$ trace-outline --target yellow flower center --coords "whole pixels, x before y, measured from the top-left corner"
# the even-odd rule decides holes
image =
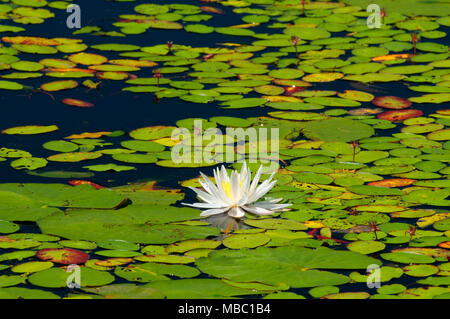
[[[228,198],[232,199],[231,192],[231,186],[229,182],[225,181],[224,180],[222,187],[223,185],[223,189],[224,189],[226,194]]]
[[[223,181],[222,185],[228,198],[232,200],[235,200],[232,198],[231,191],[231,183],[228,181]],[[243,180],[241,177],[239,180],[239,184],[240,190],[242,187]]]

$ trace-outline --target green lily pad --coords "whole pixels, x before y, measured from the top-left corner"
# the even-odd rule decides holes
[[[153,255],[139,256],[135,258],[136,260],[146,262],[158,263],[175,264],[187,264],[195,262],[195,258],[191,256],[187,256],[172,255],[164,254],[162,255]]]
[[[0,298],[5,299],[59,299],[60,297],[53,293],[46,291],[36,289],[32,289],[17,287],[12,287],[8,288],[4,288],[0,289]]]
[[[248,225],[255,227],[267,229],[275,229],[296,230],[305,230],[308,228],[303,224],[293,220],[279,219],[248,219],[244,221]]]
[[[19,230],[20,228],[20,226],[14,223],[7,221],[0,220],[0,233],[6,234],[13,233]]]
[[[133,243],[123,240],[116,240],[112,239],[110,240],[106,240],[97,242],[97,245],[102,248],[116,250],[126,250],[131,251],[138,250],[140,245]]]
[[[450,101],[450,93],[438,93],[434,94],[426,94],[422,96],[418,97],[412,97],[408,99],[412,102],[421,103],[434,103],[438,104]]]
[[[168,245],[166,249],[167,253],[182,253],[195,249],[214,249],[221,245],[220,241],[213,240],[209,240],[203,239],[205,240],[187,240],[176,243],[174,243],[170,245]]]
[[[353,120],[340,118],[338,119],[332,119],[307,123],[304,128],[304,133],[307,137],[318,140],[329,141],[347,142],[369,137],[374,134],[374,129],[368,125]]]
[[[400,293],[406,290],[406,287],[400,284],[393,284],[389,285],[384,285],[377,289],[377,292],[380,294],[392,295]]]
[[[15,134],[20,135],[30,135],[47,133],[52,132],[58,130],[58,127],[55,125],[51,125],[49,126],[27,126],[15,127],[7,129],[2,131],[2,134],[15,135]]]
[[[309,292],[310,295],[315,298],[320,298],[327,295],[339,293],[339,288],[334,286],[321,286],[323,287],[318,287],[310,289]]]
[[[28,273],[37,272],[48,269],[54,266],[52,262],[48,262],[32,261],[33,262],[28,262],[21,264],[19,264],[11,268],[11,272],[12,271],[16,273]]]
[[[66,153],[62,153],[53,155],[48,157],[47,159],[48,161],[59,162],[80,162],[82,161],[96,159],[102,156],[102,153],[98,152],[68,152]]]
[[[199,24],[190,24],[185,26],[184,25],[184,29],[189,32],[197,33],[201,34],[205,34],[214,32],[215,28],[210,26]]]
[[[138,252],[125,250],[104,250],[102,251],[96,251],[95,254],[101,256],[115,258],[130,258],[135,257],[143,255],[142,254]]]
[[[316,270],[300,270],[301,267],[316,269],[324,268],[329,269],[350,268],[355,269],[360,267],[365,268],[368,264],[380,262],[366,256],[351,252],[335,251],[322,247],[315,250],[300,247],[288,246],[287,247],[269,248],[260,247],[253,250],[246,249],[230,251],[223,250],[211,253],[208,258],[201,258],[196,263],[201,271],[213,276],[239,282],[256,281],[274,286],[282,281],[292,287],[310,287],[330,285],[339,285],[348,282],[348,277],[334,273]],[[233,271],[228,267],[234,263]],[[237,258],[240,262],[236,263]]]
[[[259,98],[242,98],[244,99],[240,99],[223,102],[222,105],[225,105],[227,109],[242,108],[248,108],[260,106],[266,103],[265,99]]]
[[[439,270],[436,266],[430,265],[410,265],[403,268],[404,271],[407,275],[415,277],[427,277],[437,273]]]
[[[123,153],[121,154],[114,154],[112,155],[113,159],[114,159],[121,162],[137,164],[148,164],[157,162],[157,157],[153,155],[147,154],[129,154]]]
[[[68,272],[61,268],[52,268],[37,272],[29,276],[27,279],[31,284],[36,286],[48,288],[62,288],[67,286],[67,282],[72,273]],[[103,286],[113,282],[115,280],[114,276],[104,271],[95,270],[87,267],[81,267],[80,270],[81,287],[92,286]]]
[[[43,144],[43,148],[54,151],[59,152],[73,152],[77,150],[78,150],[79,146],[73,143],[66,141],[60,140],[58,141],[53,141],[47,142]]]
[[[253,248],[264,245],[270,241],[270,237],[266,235],[261,233],[262,234],[239,234],[233,235],[224,239],[223,244],[225,246],[232,249]]]
[[[133,138],[139,140],[143,140],[147,141],[149,140],[153,140],[165,137],[169,137],[171,136],[173,131],[177,127],[163,126],[154,126],[152,127],[148,127],[135,130],[130,132],[129,135]]]
[[[136,168],[131,166],[127,166],[112,164],[106,164],[104,165],[96,165],[86,166],[82,167],[85,168],[91,171],[101,172],[105,172],[108,171],[108,172],[112,171],[117,172],[135,170]]]
[[[89,211],[81,211],[75,212],[67,216],[53,216],[39,220],[39,226],[43,232],[55,234],[59,234],[66,238],[74,240],[81,240],[100,241],[114,239],[126,240],[138,243],[149,244],[154,244],[171,243],[187,239],[201,239],[218,234],[218,228],[199,226],[192,226],[169,224],[144,224],[149,216],[143,218],[142,212],[149,211],[154,213],[160,212],[159,223],[164,220],[169,221],[177,221],[195,218],[193,215],[186,214],[191,210],[187,208],[178,208],[170,213],[168,213],[168,207],[154,207],[154,204],[152,209],[145,208],[137,209],[134,213],[130,211],[131,215],[120,213],[100,211],[95,212]],[[135,220],[129,218],[133,215],[137,217],[140,213],[142,218]],[[192,213],[198,216],[196,210],[192,210]],[[175,211],[179,211],[180,215]]]
[[[386,260],[395,262],[408,264],[412,263],[419,264],[427,264],[432,263],[436,260],[435,259],[431,257],[425,255],[414,253],[394,252],[396,253],[386,253],[380,254],[381,257]]]
[[[0,89],[9,90],[21,90],[23,89],[23,85],[19,83],[10,81],[2,80],[0,80]]]
[[[87,241],[80,241],[66,240],[63,240],[59,241],[59,244],[65,247],[77,249],[81,249],[90,250],[97,248],[97,244]]]
[[[41,158],[29,157],[24,157],[11,162],[11,167],[21,170],[20,169],[34,170],[45,167],[48,163],[46,159]]]
[[[385,244],[382,243],[377,241],[354,241],[347,246],[349,250],[356,252],[358,252],[364,254],[370,254],[379,251],[383,250],[385,248]]]
[[[15,276],[1,275],[0,278],[0,286],[1,288],[6,287],[15,286],[19,284],[24,284],[26,280],[27,279],[23,276]],[[0,294],[1,296],[1,291]]]
[[[448,286],[450,282],[450,277],[436,277],[432,276],[425,279],[419,280],[418,279],[417,283],[420,284],[428,286]]]
[[[111,284],[106,286],[91,288],[84,288],[85,291],[99,295],[104,296],[108,296],[109,299],[159,299],[164,298],[163,294],[152,288],[147,288],[139,286],[132,284],[124,283],[122,284]]]
[[[169,280],[158,281],[146,284],[142,287],[148,288],[152,288],[165,295],[169,299],[200,299],[223,298],[253,294],[252,290],[241,288],[231,286],[218,279],[206,279],[191,279]]]
[[[74,88],[78,86],[78,82],[77,82],[73,80],[66,80],[62,81],[59,81],[49,82],[41,85],[41,89],[45,91],[52,92],[53,92],[70,89]]]

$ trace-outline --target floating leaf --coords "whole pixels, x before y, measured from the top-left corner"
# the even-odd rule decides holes
[[[404,109],[409,107],[412,103],[408,100],[397,97],[391,96],[385,96],[381,97],[377,97],[371,102],[377,106],[378,106],[390,109]]]
[[[41,287],[52,288],[62,288],[67,286],[67,282],[72,272],[66,272],[66,270],[61,268],[51,268],[46,270],[40,271],[29,276],[27,280],[33,285]],[[104,271],[95,270],[87,267],[81,267],[80,270],[81,286],[85,287],[88,286],[103,286],[109,284],[115,280],[114,276]]]
[[[26,135],[41,134],[51,132],[58,130],[58,127],[55,125],[51,125],[49,126],[24,126],[16,127],[8,129],[2,131],[2,134],[14,135],[15,134],[22,135]]]
[[[282,281],[292,287],[314,287],[318,285],[339,285],[348,282],[349,278],[345,276],[329,272],[314,270],[322,268],[329,269],[337,269],[341,268],[350,269],[364,268],[369,264],[379,262],[374,259],[352,252],[335,251],[322,247],[315,250],[300,247],[288,246],[287,247],[267,248],[262,247],[251,250],[245,249],[241,250],[212,252],[208,258],[201,258],[196,263],[201,271],[213,276],[239,282],[256,281],[274,286]],[[232,272],[230,269],[231,264],[235,265]],[[302,267],[313,270],[301,270]],[[236,263],[237,258],[240,262]]]
[[[375,241],[354,241],[347,246],[349,250],[360,253],[365,254],[370,254],[379,251],[383,250],[385,248],[385,244]]]
[[[57,162],[78,162],[88,160],[96,159],[102,156],[102,153],[98,152],[66,152],[68,153],[64,153],[53,155],[48,157],[47,160]]]
[[[100,55],[88,53],[81,52],[81,53],[74,54],[68,57],[69,60],[77,64],[90,65],[97,65],[105,63],[108,59],[105,57]]]
[[[233,249],[250,248],[254,248],[265,244],[270,241],[270,237],[264,234],[236,234],[231,236],[224,239],[223,244],[227,247]]]
[[[308,137],[314,139],[326,141],[336,141],[345,142],[352,141],[372,136],[375,132],[371,126],[349,119],[328,119],[330,120],[316,121],[308,123],[304,126],[304,134]]]
[[[72,264],[83,264],[89,259],[89,255],[81,251],[74,249],[70,248],[56,249],[49,248],[43,249],[38,251],[36,255],[39,259],[43,260],[47,260],[58,263],[67,265]]]
[[[394,110],[385,112],[377,115],[378,118],[381,119],[391,121],[402,121],[413,118],[422,116],[423,112],[419,110],[413,109],[406,109],[404,110]]]
[[[407,264],[414,263],[419,264],[417,263],[422,263],[426,264],[435,262],[434,258],[425,255],[414,253],[398,252],[394,252],[396,253],[384,253],[380,255],[383,259],[390,261]]]
[[[62,100],[62,104],[63,103],[70,106],[83,107],[93,107],[94,105],[92,103],[80,100],[68,98],[66,98]]]
[[[70,89],[74,88],[78,86],[78,82],[77,82],[73,80],[67,80],[65,81],[59,81],[49,82],[41,85],[41,89],[45,91],[52,92]]]
[[[36,272],[48,269],[54,266],[52,262],[48,262],[32,261],[33,262],[28,262],[14,266],[14,267],[10,270],[16,273],[29,273]]]
[[[46,159],[41,158],[29,157],[24,157],[11,162],[11,167],[21,170],[20,169],[34,170],[45,167],[48,163]]]

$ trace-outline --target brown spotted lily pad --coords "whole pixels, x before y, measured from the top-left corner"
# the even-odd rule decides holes
[[[412,103],[409,100],[398,97],[392,96],[382,96],[374,99],[372,102],[374,105],[385,108],[398,110],[399,109],[404,109],[410,107]]]
[[[391,121],[401,121],[412,118],[419,117],[423,115],[423,112],[419,110],[413,109],[409,109],[407,110],[395,110],[384,112],[380,114],[378,114],[378,118],[381,119]]]
[[[412,184],[417,181],[413,179],[399,178],[397,179],[386,179],[378,181],[374,181],[367,184],[371,186],[391,187],[400,187],[407,186]]]
[[[88,254],[78,250],[70,248],[56,249],[58,248],[45,248],[47,249],[42,249],[37,252],[36,256],[40,259],[46,261],[50,261],[56,263],[68,265],[73,264],[82,264],[86,262],[89,258]]]

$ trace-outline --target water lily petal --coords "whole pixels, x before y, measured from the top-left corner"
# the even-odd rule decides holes
[[[199,198],[208,203],[216,203],[217,201],[215,197],[210,194],[207,193],[199,189],[192,187],[188,187],[196,193]]]
[[[245,214],[245,213],[240,207],[234,206],[236,207],[232,207],[228,212],[228,215],[235,218],[242,218]]]
[[[220,214],[225,212],[230,209],[228,208],[230,207],[224,207],[226,208],[222,208],[210,209],[206,210],[201,213],[200,216],[205,217],[209,216],[214,215]]]
[[[225,195],[223,188],[220,184],[216,186],[213,183],[207,176],[202,173],[201,174],[205,182],[205,186],[207,187],[207,191],[209,191],[216,199],[218,201],[228,206],[232,204],[230,199]]]
[[[254,178],[251,184],[250,188],[248,192],[249,196],[251,197],[251,196],[256,188],[256,187],[259,182],[260,176],[261,178],[262,169],[262,165],[261,165],[254,177]]]
[[[244,206],[243,208],[247,211],[254,214],[263,216],[268,215],[270,215],[274,213],[273,211],[260,207],[256,206]]]
[[[234,170],[231,174],[230,185],[230,191],[231,197],[233,204],[237,204],[241,198],[241,194],[240,175],[235,171]]]
[[[254,202],[269,192],[277,182],[276,180],[269,183],[269,180],[266,180],[259,186],[257,188],[249,197],[248,202],[249,204]]]
[[[273,211],[274,212],[278,211],[283,210],[288,207],[292,205],[293,204],[278,204],[270,202],[257,202],[252,205],[248,205],[248,207],[252,207],[256,206],[262,208]]]
[[[205,208],[209,209],[218,208],[224,208],[226,207],[220,204],[208,203],[195,203],[191,204],[187,203],[181,203],[181,204],[192,207],[199,208]]]

